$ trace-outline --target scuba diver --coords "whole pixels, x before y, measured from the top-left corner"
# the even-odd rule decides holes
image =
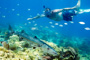
[[[74,16],[78,14],[79,14],[80,10],[80,0],[78,0],[77,5],[71,8],[67,8],[59,9],[52,10],[49,8],[45,8],[47,7],[43,6],[45,9],[44,14],[39,15],[41,14],[39,14],[36,16],[32,18],[28,18],[27,20],[32,20],[37,19],[42,17],[46,17],[55,21],[59,21],[63,20],[68,21],[72,21],[73,17]]]

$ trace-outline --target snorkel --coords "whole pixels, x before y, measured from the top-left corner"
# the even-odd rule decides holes
[[[42,7],[45,9],[45,13],[44,13],[46,17],[50,17],[51,13],[51,9],[50,8],[46,8],[45,6]]]

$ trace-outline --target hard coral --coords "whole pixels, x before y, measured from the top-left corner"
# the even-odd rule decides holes
[[[47,53],[47,52],[42,51],[42,47],[41,47],[36,44],[26,40],[20,41],[19,42],[19,38],[17,35],[13,35],[9,37],[11,38],[8,40],[9,45],[11,50],[7,50],[3,48],[0,49],[0,50],[2,54],[1,53],[0,57],[3,57],[0,59],[5,59],[18,60],[18,59],[21,60],[79,60],[75,58],[77,58],[77,53],[73,48],[69,47],[70,48],[59,47],[55,44],[51,42],[47,42],[43,40],[43,42],[47,43],[49,45],[55,49],[57,51],[58,55],[59,56],[55,56],[48,54]],[[8,51],[10,52],[5,52]]]

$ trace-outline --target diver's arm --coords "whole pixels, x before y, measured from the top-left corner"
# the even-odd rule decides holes
[[[36,14],[38,15],[32,18],[28,18],[27,20],[32,20],[37,19],[42,17],[46,17],[45,16],[44,14],[39,15],[41,14]]]
[[[80,9],[79,13],[78,14],[86,13],[90,12],[90,9]]]

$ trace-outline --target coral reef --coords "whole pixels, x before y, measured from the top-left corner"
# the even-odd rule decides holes
[[[42,51],[42,48],[41,50],[42,47],[40,47],[36,44],[31,42],[25,41],[27,40],[19,41],[19,37],[16,35],[10,36],[10,39],[8,41],[9,46],[9,50],[5,48],[7,47],[4,47],[7,45],[4,45],[5,43],[3,45],[5,46],[1,47],[0,48],[0,59],[3,60],[7,59],[8,60],[8,59],[13,60],[79,60],[79,57],[77,52],[71,47],[66,48],[64,47],[59,47],[55,44],[51,42],[46,42],[45,40],[41,40],[43,41],[50,45],[51,46],[58,52],[58,56],[56,56],[50,55]]]
[[[41,31],[37,31],[36,30],[32,32],[32,31],[30,32],[34,33],[35,32],[36,34],[31,34],[30,36],[34,36],[37,35],[38,38],[43,39],[42,41],[46,43],[52,47],[57,51],[58,55],[59,56],[54,56],[49,54],[44,51],[42,51],[41,47],[34,43],[26,40],[25,39],[21,40],[19,39],[21,38],[16,35],[9,36],[8,32],[3,32],[3,33],[1,31],[0,36],[0,41],[4,41],[1,43],[0,44],[0,60],[90,60],[90,56],[89,58],[90,54],[89,51],[90,49],[88,45],[90,41],[90,40],[85,41],[87,40],[86,39],[75,37],[71,37],[69,38],[65,36],[64,37],[60,35],[54,35],[56,34],[49,31],[44,30],[43,32],[43,29],[41,33]],[[78,48],[78,51],[80,52],[77,53],[76,49],[74,48]],[[55,42],[57,44],[54,44]],[[44,32],[45,34],[42,33]],[[70,46],[72,47],[67,47]],[[37,33],[38,32],[38,36]],[[54,43],[52,43],[53,41]],[[47,33],[48,32],[50,33]],[[4,34],[5,33],[5,36]]]

